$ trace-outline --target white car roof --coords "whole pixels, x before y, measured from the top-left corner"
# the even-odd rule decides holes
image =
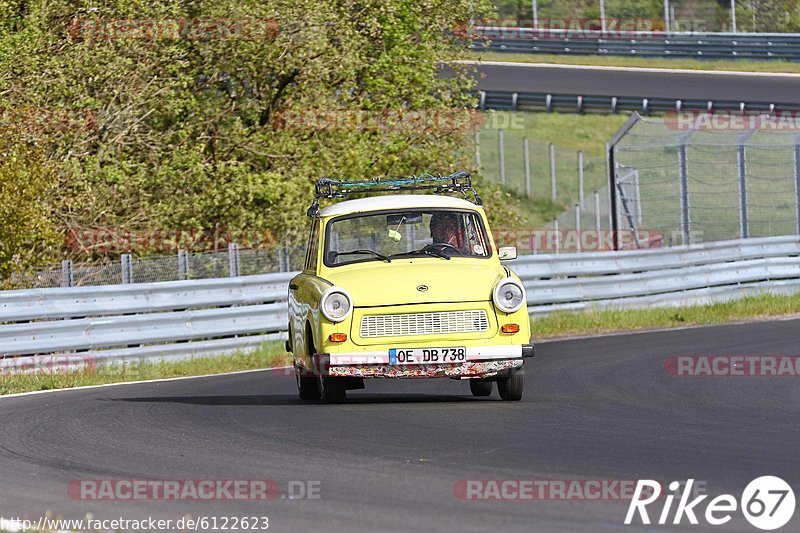
[[[329,217],[362,212],[399,209],[422,208],[443,208],[476,210],[480,207],[464,199],[441,195],[419,195],[400,194],[396,195],[386,195],[343,201],[326,207],[320,210],[320,217]]]

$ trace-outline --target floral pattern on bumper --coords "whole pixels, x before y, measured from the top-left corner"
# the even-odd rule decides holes
[[[470,361],[456,364],[433,364],[400,366],[379,364],[375,365],[353,365],[331,366],[329,370],[329,376],[346,377],[387,378],[424,378],[447,377],[471,377],[493,375],[501,371],[518,368],[524,364],[522,358],[512,360],[502,360],[474,362]]]

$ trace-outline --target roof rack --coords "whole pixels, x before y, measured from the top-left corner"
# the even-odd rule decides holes
[[[431,174],[414,175],[409,178],[389,179],[382,180],[378,178],[365,181],[353,181],[335,180],[328,178],[321,178],[316,181],[314,202],[308,210],[308,216],[312,217],[317,215],[319,211],[319,200],[323,198],[346,198],[351,194],[367,194],[385,192],[408,191],[431,191],[436,194],[462,193],[468,199],[468,193],[472,194],[474,203],[482,206],[482,199],[472,186],[470,174],[464,170],[449,175]]]

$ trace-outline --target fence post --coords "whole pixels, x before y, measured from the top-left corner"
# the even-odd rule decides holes
[[[288,260],[286,247],[285,246],[278,249],[279,269],[280,272],[288,272],[289,270]]]
[[[597,237],[599,240],[601,228],[600,200],[599,191],[595,191],[594,194],[595,216],[595,224],[597,232],[598,233]]]
[[[74,285],[73,268],[73,264],[71,260],[62,260],[62,280],[61,287],[71,287]]]
[[[178,249],[178,276],[179,280],[187,280],[189,276],[189,256],[187,250]]]
[[[560,244],[559,223],[557,217],[553,222],[553,229],[555,238],[554,243],[555,253],[559,253],[560,248]]]
[[[240,275],[239,270],[239,248],[237,243],[228,243],[229,267],[229,271],[230,277],[237,277]]]
[[[526,136],[523,140],[524,156],[525,174],[525,178],[526,194],[527,198],[531,198],[532,194],[531,185],[530,166],[529,147],[529,141]]]
[[[504,141],[503,130],[499,128],[498,133],[499,157],[499,165],[501,184],[504,185],[506,184],[505,166]]]
[[[554,146],[551,142],[549,145],[550,173],[551,175],[551,198],[554,202],[557,198],[556,179],[555,154]]]
[[[633,177],[634,179],[634,200],[636,212],[637,223],[637,227],[641,230],[642,220],[642,208],[640,188],[640,181],[639,170],[635,168]]]
[[[615,162],[616,167],[615,174],[614,191],[615,189],[613,215],[614,219],[612,224],[616,229],[615,237],[617,238],[616,246],[616,250],[622,249],[621,233],[622,229],[622,206],[623,208],[622,200],[619,193],[622,186],[620,175],[620,167],[618,162]]]
[[[687,152],[685,141],[679,145],[679,182],[681,219],[680,224],[682,236],[682,245],[691,245],[689,206],[688,177]]]
[[[580,252],[582,251],[581,238],[581,205],[576,203],[575,210],[576,246],[576,251]]]
[[[475,143],[476,149],[475,153],[476,169],[480,170],[481,166],[480,143],[480,129],[476,129],[475,136]]]
[[[747,132],[741,135],[737,143],[737,166],[738,180],[739,198],[740,238],[749,238],[749,232],[748,209],[747,192],[747,183],[746,176],[747,172],[746,165],[746,151],[745,142],[752,132]]]
[[[121,254],[121,260],[122,282],[124,284],[130,284],[134,283],[133,276],[132,262],[132,258],[131,254]]]
[[[582,151],[578,151],[578,168],[579,190],[579,202],[582,206],[584,202],[584,160]]]
[[[800,137],[799,135],[795,141],[794,150],[794,168],[795,186],[796,200],[797,222],[797,233],[800,234]]]

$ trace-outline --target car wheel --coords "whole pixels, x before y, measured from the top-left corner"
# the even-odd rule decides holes
[[[299,369],[295,367],[296,378],[299,397],[303,400],[319,400],[321,395],[317,377],[313,376],[307,377],[301,377],[301,373]]]
[[[322,402],[330,404],[344,402],[346,399],[346,383],[345,379],[333,377],[323,377],[325,376],[319,378]]]
[[[510,401],[518,401],[522,399],[524,384],[524,372],[522,367],[510,376],[501,378],[498,378],[497,383],[500,396],[503,400]]]
[[[491,395],[492,389],[492,381],[484,381],[476,379],[470,379],[469,382],[471,392],[473,396],[479,397],[483,397]]]

